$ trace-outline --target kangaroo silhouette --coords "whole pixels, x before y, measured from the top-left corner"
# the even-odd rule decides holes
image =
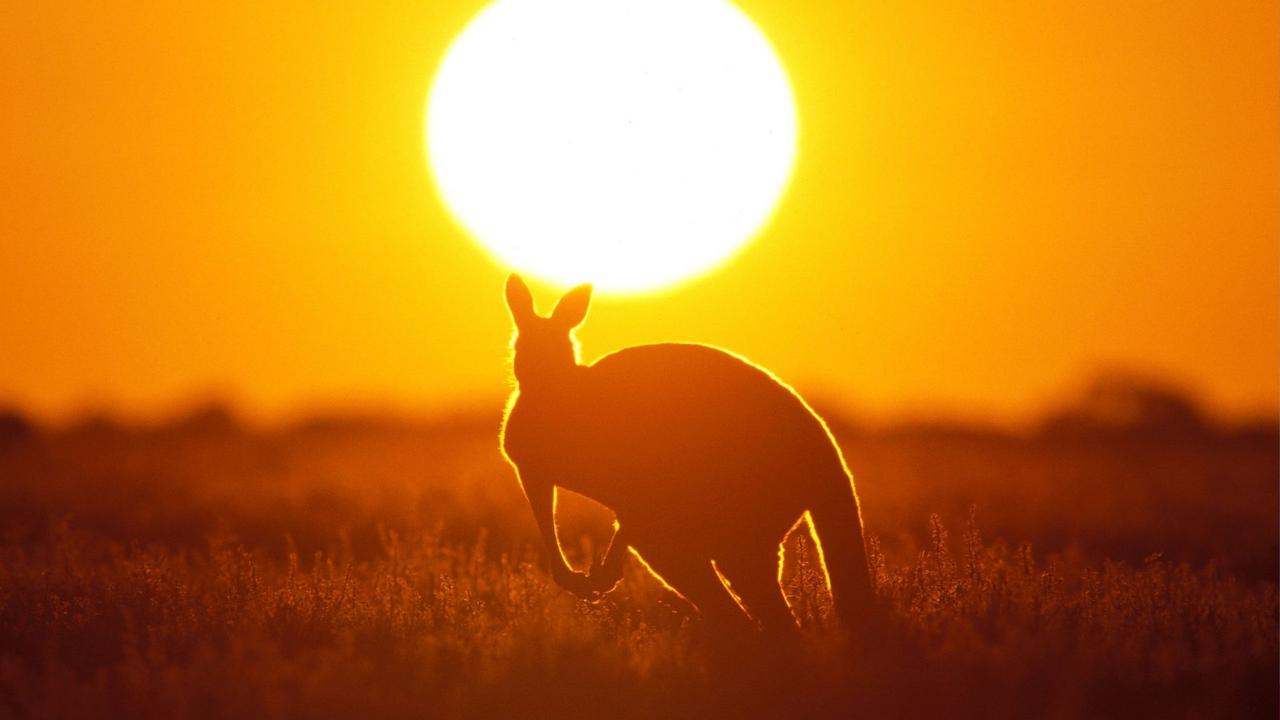
[[[508,405],[501,436],[502,449],[523,487],[549,555],[551,576],[559,585],[581,597],[593,598],[612,589],[621,578],[628,548],[667,586],[692,603],[711,625],[740,625],[749,617],[766,630],[795,630],[795,621],[780,586],[781,542],[808,516],[838,616],[846,628],[868,619],[873,605],[858,502],[850,473],[826,426],[798,394],[767,371],[733,354],[703,344],[665,343],[625,348],[582,366],[573,330],[585,320],[592,292],[588,284],[568,291],[548,318],[537,315],[529,287],[514,273],[506,282],[506,303],[515,325],[514,370],[517,386]],[[568,489],[602,503],[616,514],[615,535],[602,561],[593,561],[589,573],[574,570],[564,558],[555,529],[556,488]]]

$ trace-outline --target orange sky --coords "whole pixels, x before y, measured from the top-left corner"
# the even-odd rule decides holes
[[[844,3],[752,0],[741,4],[770,35],[791,74],[800,109],[801,146],[795,179],[771,227],[730,265],[700,281],[658,296],[601,300],[581,335],[587,357],[639,342],[678,338],[720,344],[752,357],[803,388],[822,388],[871,413],[932,410],[1017,419],[1102,362],[1148,367],[1198,387],[1223,411],[1274,409],[1280,363],[1280,26],[1274,4],[1259,2]],[[0,399],[54,416],[100,404],[146,414],[209,391],[227,394],[267,417],[330,402],[425,407],[503,392],[508,324],[500,293],[505,272],[452,226],[429,186],[422,154],[422,116],[429,79],[448,42],[481,3],[420,2],[356,5],[239,3],[15,3],[0,20]]]

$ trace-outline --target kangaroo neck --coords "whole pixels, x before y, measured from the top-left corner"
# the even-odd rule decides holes
[[[581,390],[585,367],[575,365],[550,373],[518,381],[519,396],[521,400],[539,404],[546,402],[553,403],[560,403],[578,396]]]

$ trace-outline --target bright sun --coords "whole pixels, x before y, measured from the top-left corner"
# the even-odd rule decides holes
[[[427,107],[426,144],[429,163],[445,204],[466,229],[504,263],[561,286],[588,280],[604,291],[629,292],[662,287],[712,269],[750,239],[769,218],[790,176],[796,145],[796,112],[787,76],[764,34],[740,11],[725,0],[498,0],[477,15],[451,45],[433,82]]]

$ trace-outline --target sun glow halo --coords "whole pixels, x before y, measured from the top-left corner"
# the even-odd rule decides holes
[[[503,263],[561,286],[589,280],[606,292],[634,292],[666,286],[714,268],[755,235],[770,216],[790,176],[796,146],[796,113],[786,74],[764,35],[740,10],[724,0],[498,0],[476,16],[450,46],[433,81],[427,108],[426,149],[436,186],[454,217]]]

